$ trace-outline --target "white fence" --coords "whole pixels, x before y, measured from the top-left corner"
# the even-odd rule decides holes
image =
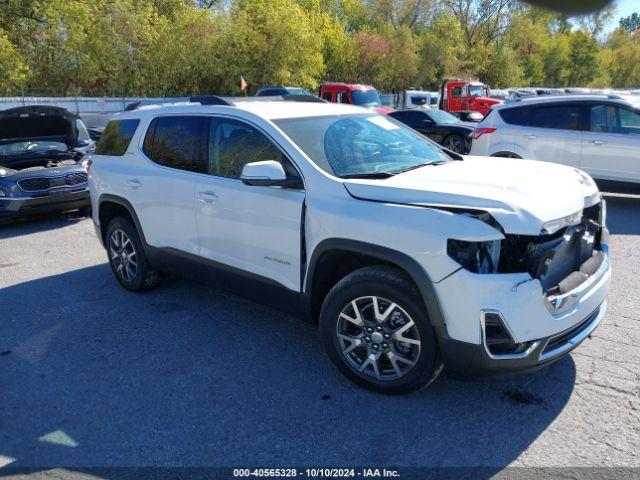
[[[123,111],[127,104],[144,99],[135,97],[34,97],[0,97],[0,110],[23,106],[38,105],[43,105],[63,107],[70,111],[78,114],[89,113],[98,113],[103,114]],[[145,99],[144,100],[162,100],[160,99]]]

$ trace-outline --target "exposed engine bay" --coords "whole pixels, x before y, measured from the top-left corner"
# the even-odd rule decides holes
[[[592,206],[583,210],[581,216],[577,217],[578,223],[560,229],[552,234],[543,234],[536,236],[505,234],[505,239],[491,242],[467,242],[456,240],[449,240],[447,247],[448,254],[466,269],[475,273],[516,273],[527,272],[534,278],[539,280],[546,296],[567,293],[587,280],[589,276],[596,272],[604,260],[601,244],[603,228],[603,201]],[[481,220],[499,227],[491,217],[484,213]]]

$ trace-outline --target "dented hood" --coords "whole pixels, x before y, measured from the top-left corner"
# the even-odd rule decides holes
[[[489,212],[501,225],[507,233],[526,235],[539,235],[545,222],[567,217],[596,202],[599,198],[598,190],[591,178],[579,170],[562,165],[528,160],[479,157],[465,157],[464,161],[453,161],[443,164],[427,166],[403,173],[384,180],[346,180],[344,186],[353,197],[366,200],[434,207],[449,207]]]

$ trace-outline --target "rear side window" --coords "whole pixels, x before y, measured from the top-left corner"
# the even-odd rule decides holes
[[[539,107],[534,110],[531,120],[531,126],[541,128],[569,130],[580,130],[580,107],[575,105],[555,105],[557,106]]]
[[[529,126],[529,116],[530,108],[521,107],[517,108],[511,108],[498,110],[501,117],[507,124],[523,126]]]
[[[126,120],[118,120],[110,121],[104,131],[96,147],[96,155],[120,156],[124,155],[140,122],[138,119],[128,119]]]
[[[191,116],[168,116],[155,118],[150,125],[144,140],[143,150],[150,159],[161,165],[177,169],[203,173],[207,171],[206,160],[202,147],[203,132],[207,119],[203,117]]]

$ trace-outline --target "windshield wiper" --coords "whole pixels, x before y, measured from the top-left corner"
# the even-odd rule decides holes
[[[426,166],[435,165],[439,165],[448,162],[440,161],[432,161],[428,162],[422,163],[415,165],[399,170],[392,172],[395,174],[400,174]]]
[[[368,173],[347,174],[338,177],[344,179],[383,179],[388,178],[394,175],[396,173],[380,172],[370,172]]]

